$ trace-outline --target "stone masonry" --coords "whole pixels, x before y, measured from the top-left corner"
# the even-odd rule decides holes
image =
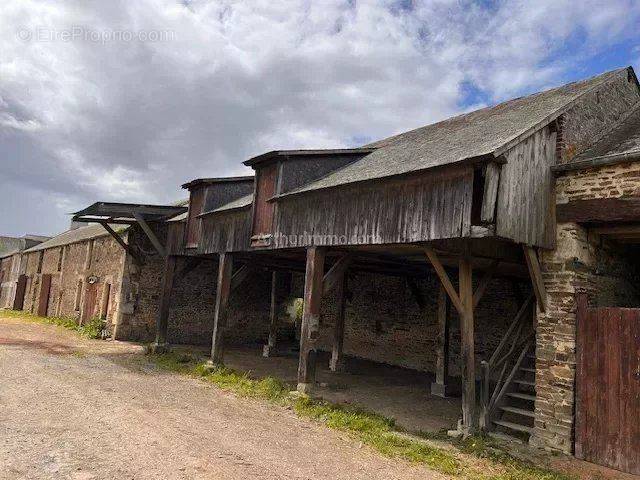
[[[635,259],[636,255],[629,247],[615,244],[599,237],[577,224],[566,223],[557,225],[557,244],[555,250],[541,252],[541,261],[547,293],[547,313],[538,313],[537,319],[536,406],[535,430],[530,443],[544,448],[571,453],[573,444],[576,350],[576,293],[588,293],[591,302],[600,306],[638,306],[640,302],[640,292],[638,288],[639,269]],[[556,196],[558,204],[575,200],[632,196],[638,196],[638,184],[637,179],[640,175],[640,163],[628,163],[569,172],[556,181]]]

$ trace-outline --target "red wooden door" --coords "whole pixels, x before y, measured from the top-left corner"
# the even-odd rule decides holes
[[[42,274],[41,279],[39,300],[38,304],[37,315],[42,317],[46,317],[48,309],[50,295],[51,285],[51,274]]]
[[[27,280],[27,275],[19,275],[13,305],[13,310],[22,310],[24,306],[24,301],[26,292]]]
[[[94,317],[96,316],[97,292],[97,283],[90,284],[87,281],[84,296],[84,300],[80,324],[84,325]]]
[[[575,453],[578,458],[633,474],[640,474],[640,309],[618,308],[587,308],[585,296],[578,298],[576,425]]]
[[[252,244],[259,243],[265,243],[264,238],[272,233],[272,229],[274,212],[274,203],[267,201],[275,194],[276,186],[276,181],[277,163],[260,168],[258,175],[254,205],[254,211],[252,235]]]

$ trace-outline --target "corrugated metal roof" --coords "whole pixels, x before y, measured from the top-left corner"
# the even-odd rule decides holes
[[[88,226],[66,231],[46,241],[26,250],[25,253],[33,252],[75,243],[95,238],[98,238],[109,234],[101,224],[94,224]],[[123,225],[110,225],[116,232],[123,230]],[[124,227],[125,230],[129,227]]]
[[[498,155],[515,141],[547,124],[564,112],[577,98],[609,81],[629,74],[630,67],[609,72],[595,77],[506,102],[458,116],[385,139],[368,145],[376,150],[357,161],[333,172],[318,180],[287,193],[282,196],[408,173],[456,163],[475,158]]]

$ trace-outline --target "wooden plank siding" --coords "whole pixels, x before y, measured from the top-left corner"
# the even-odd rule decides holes
[[[253,218],[253,225],[251,233],[253,237],[259,237],[271,234],[274,212],[275,203],[269,200],[276,194],[276,187],[278,164],[272,163],[260,169],[256,174],[256,185],[253,209],[254,213]]]
[[[202,239],[197,250],[198,254],[212,254],[226,252],[232,252],[245,251],[249,250],[252,224],[251,211],[250,207],[241,209],[213,213],[202,217]]]
[[[556,162],[556,133],[551,127],[547,126],[528,137],[505,153],[506,162],[500,170],[498,201],[496,216],[496,235],[519,243],[546,248],[553,248],[555,241],[555,201],[553,191],[553,176],[550,169]]]
[[[274,239],[271,248],[300,247],[314,245],[344,245],[404,243],[469,236],[471,228],[471,209],[473,182],[473,167],[467,166],[437,171],[432,171],[410,177],[355,185],[279,199],[275,214]]]
[[[190,194],[189,208],[187,221],[187,225],[185,237],[185,248],[194,248],[198,246],[201,230],[201,223],[198,217],[201,212],[204,205],[206,189],[204,187],[200,187],[191,191]]]

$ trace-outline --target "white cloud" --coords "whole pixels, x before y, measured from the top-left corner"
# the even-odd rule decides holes
[[[67,220],[62,214],[99,199],[164,202],[180,198],[179,184],[194,177],[243,173],[241,160],[273,148],[350,146],[431,122],[461,111],[464,82],[471,83],[493,101],[558,82],[579,62],[630,36],[640,17],[638,3],[624,0],[575,2],[543,0],[534,3],[514,0],[495,5],[449,0],[401,1],[203,1],[154,0],[126,1],[71,0],[64,2],[21,1],[4,5],[0,13],[0,145],[8,160],[0,164],[0,200],[19,191],[25,197],[10,214],[1,216],[0,232],[39,231],[34,199],[50,198],[51,220],[46,228],[63,228]],[[564,50],[565,43],[577,40],[581,48]]]

